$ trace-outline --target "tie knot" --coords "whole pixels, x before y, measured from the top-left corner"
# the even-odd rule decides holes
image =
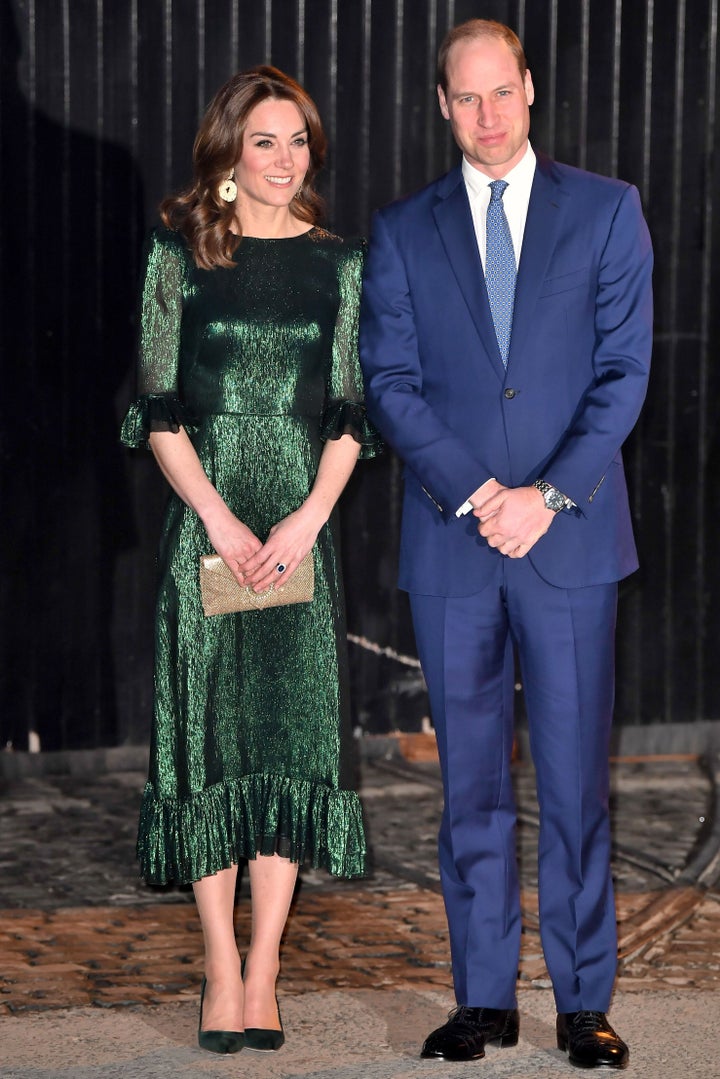
[[[508,185],[508,182],[503,180],[494,180],[489,185],[491,192],[491,201],[499,201],[502,199],[504,192]]]

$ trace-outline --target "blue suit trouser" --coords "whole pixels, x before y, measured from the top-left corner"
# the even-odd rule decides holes
[[[609,742],[614,696],[614,643],[617,601],[616,583],[568,590],[547,585],[527,559],[499,558],[495,577],[479,594],[458,598],[410,595],[418,649],[428,687],[441,764],[445,799],[439,837],[440,871],[449,928],[454,984],[458,1004],[502,1008],[515,1007],[521,924],[515,840],[516,813],[510,770],[513,735],[514,646],[520,662],[540,813],[538,881],[541,937],[558,1011],[608,1010],[616,970],[617,934],[610,866],[609,785]]]

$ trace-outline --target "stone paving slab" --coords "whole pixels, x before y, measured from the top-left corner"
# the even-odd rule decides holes
[[[419,1059],[418,1049],[426,1033],[441,1020],[452,1002],[448,995],[435,991],[326,990],[283,999],[282,1007],[288,1042],[278,1054],[261,1055],[245,1050],[233,1057],[218,1057],[196,1048],[197,1008],[191,1004],[171,1004],[153,1008],[117,1009],[74,1009],[0,1019],[2,1079],[222,1079],[253,1076],[259,1079],[429,1079],[441,1076],[453,1079],[536,1079],[568,1079],[578,1073],[554,1045],[554,1002],[549,991],[521,995],[520,1043],[510,1050],[488,1046],[486,1058],[468,1065],[445,1065]],[[717,997],[710,993],[690,991],[679,993],[616,994],[611,1018],[631,1047],[631,1079],[668,1079],[686,1075],[696,1079],[713,1079],[718,1075],[715,1039],[707,1035]]]

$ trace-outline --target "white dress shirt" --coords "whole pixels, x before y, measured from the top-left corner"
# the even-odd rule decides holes
[[[516,267],[519,263],[523,238],[536,163],[536,158],[529,141],[523,159],[502,177],[508,185],[504,192],[502,200],[511,235],[515,255]],[[463,157],[462,172],[470,205],[476,240],[484,273],[486,256],[486,216],[491,194],[490,184],[494,178],[482,172]],[[472,510],[472,504],[468,499],[456,512],[456,517],[464,516]]]
[[[515,254],[516,266],[519,262],[532,185],[535,171],[536,158],[529,142],[522,160],[503,177],[508,185],[503,194],[502,203],[509,226]],[[491,194],[489,185],[494,178],[482,172],[471,164],[463,157],[462,172],[469,200],[478,248],[484,271],[486,254],[486,216]]]

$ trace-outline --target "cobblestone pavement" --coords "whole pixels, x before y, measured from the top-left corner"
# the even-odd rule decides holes
[[[79,1005],[153,1004],[195,1000],[201,968],[201,936],[190,889],[147,887],[135,874],[134,847],[137,807],[145,775],[137,770],[96,776],[46,775],[4,781],[0,794],[0,946],[4,960],[0,980],[0,1015]],[[373,876],[362,882],[335,881],[322,872],[303,871],[287,933],[283,959],[283,991],[287,994],[326,990],[414,987],[448,993],[451,985],[444,914],[439,891],[435,844],[441,801],[439,770],[435,760],[410,761],[395,753],[363,760],[361,789],[373,854]],[[613,768],[614,875],[616,884],[621,962],[619,987],[626,992],[649,989],[720,989],[720,860],[716,814],[717,778],[710,764],[692,757],[618,761]],[[521,761],[514,766],[519,810],[518,841],[525,927],[519,985],[521,989],[549,987],[538,936],[536,865],[537,815],[532,770]],[[248,939],[247,881],[242,880],[237,911],[238,939]]]
[[[389,744],[363,758],[361,789],[373,854],[373,875],[361,882],[335,881],[322,872],[302,871],[283,951],[281,1006],[290,1037],[281,1054],[218,1058],[198,1050],[194,1041],[203,944],[190,889],[146,887],[137,877],[134,858],[136,817],[144,777],[138,753],[132,770],[92,773],[86,760],[76,775],[37,773],[0,781],[0,1075],[5,1079],[179,1079],[253,1074],[262,1079],[424,1079],[438,1068],[418,1058],[419,1043],[453,1003],[445,921],[436,866],[436,835],[441,804],[439,770],[429,745],[418,738],[401,754]],[[613,1017],[632,1046],[632,1079],[663,1079],[687,1071],[696,1079],[712,1079],[718,1073],[713,1035],[720,998],[720,835],[717,762],[677,757],[617,761],[613,770],[614,859],[621,960]],[[477,1070],[501,1079],[560,1078],[573,1073],[553,1043],[554,1008],[538,936],[536,867],[537,815],[532,770],[522,761],[515,764],[524,929],[519,982],[522,1025],[517,1049],[489,1052]],[[242,942],[250,932],[246,879],[242,878],[237,909],[237,935]],[[452,1079],[469,1079],[452,1067]]]

